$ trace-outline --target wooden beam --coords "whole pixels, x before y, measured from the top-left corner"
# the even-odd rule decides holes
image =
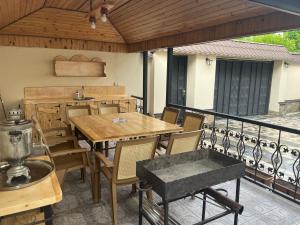
[[[148,112],[148,80],[148,51],[144,51],[143,54],[143,114],[147,114]]]
[[[167,51],[167,75],[166,92],[166,106],[168,106],[171,102],[170,95],[171,97],[171,86],[173,70],[173,48],[168,48]]]
[[[6,35],[0,35],[0,46],[7,46],[30,47],[49,48],[60,49],[64,49],[87,50],[97,51],[112,52],[128,52],[128,48],[126,44],[118,43],[101,42],[97,41],[76,40],[72,39],[54,38],[49,38],[30,36]]]
[[[277,12],[269,14],[250,18],[223,24],[189,32],[152,39],[135,43],[129,44],[129,52],[133,52],[142,51],[160,48],[180,46],[218,40],[234,38],[258,34],[267,33],[286,30],[300,28],[300,17],[282,12]]]
[[[260,0],[248,0],[248,1],[260,4],[261,5],[265,6],[281,11],[297,15],[299,16],[300,14],[300,1],[298,0]]]

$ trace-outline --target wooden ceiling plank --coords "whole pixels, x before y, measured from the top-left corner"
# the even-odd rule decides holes
[[[136,4],[134,8],[132,8],[128,11],[124,12],[123,11],[119,11],[110,15],[111,19],[116,25],[120,25],[120,26],[125,23],[134,23],[140,20],[145,21],[144,19],[155,18],[155,16],[160,15],[161,15],[161,10],[164,9],[168,8],[168,11],[172,11],[174,8],[178,8],[182,9],[182,7],[187,4],[184,1],[180,0],[163,1],[157,0],[151,1],[150,3],[146,0],[141,0]]]
[[[136,26],[134,30],[129,30],[123,33],[124,36],[135,37],[135,41],[139,36],[142,38],[147,37],[154,37],[153,35],[157,36],[169,34],[174,32],[175,29],[178,32],[182,32],[180,31],[186,32],[192,29],[198,29],[209,26],[214,25],[211,21],[217,22],[218,19],[224,22],[228,22],[234,20],[240,19],[242,16],[247,17],[251,15],[247,13],[253,13],[253,15],[257,15],[255,14],[256,10],[260,15],[262,13],[258,10],[262,10],[266,15],[270,10],[267,9],[267,12],[265,9],[253,7],[253,8],[248,8],[246,12],[243,6],[238,5],[234,6],[233,5],[229,8],[231,9],[230,14],[221,10],[215,11],[211,13],[203,13],[203,19],[199,13],[198,17],[194,16],[194,18],[188,20],[188,23],[184,22],[176,21],[169,20],[169,24],[167,21],[160,25],[155,24],[151,26],[144,25],[140,26]],[[148,28],[147,31],[142,33],[141,30],[143,26]],[[161,27],[167,27],[167,30],[162,30]],[[241,13],[243,9],[243,13]]]
[[[68,9],[76,10],[82,6],[82,5],[86,3],[87,0],[52,0],[47,2],[46,7],[51,7],[55,8]]]
[[[0,33],[5,34],[28,35],[34,35],[44,37],[69,38],[96,41],[123,43],[125,42],[123,38],[115,29],[110,23],[109,21],[105,23],[99,21],[95,30],[91,29],[87,18],[85,18],[83,13],[60,9],[45,8],[1,30]]]
[[[241,20],[218,25],[211,27],[184,33],[162,37],[157,38],[146,41],[137,42],[129,45],[129,52],[133,52],[149,50],[160,48],[180,46],[199,43],[239,37],[257,34],[300,28],[300,18],[296,16],[280,12],[275,12],[270,14],[249,18]]]
[[[151,29],[156,26],[162,27],[160,26],[162,26],[168,29],[168,23],[173,24],[184,21],[185,22],[190,21],[187,19],[194,19],[198,20],[201,15],[209,15],[210,12],[213,13],[223,10],[220,6],[224,5],[225,4],[231,7],[235,7],[236,5],[241,6],[235,2],[233,2],[230,0],[222,0],[222,3],[212,0],[208,2],[213,4],[212,5],[210,4],[202,6],[202,5],[198,7],[192,6],[192,8],[183,11],[185,11],[186,12],[181,12],[182,9],[181,6],[177,8],[174,10],[170,10],[164,14],[164,17],[160,18],[157,17],[163,13],[159,12],[156,12],[158,13],[153,15],[152,20],[147,18],[145,18],[145,20],[140,22],[136,21],[131,29],[129,24],[125,25],[122,26],[122,30],[127,31],[134,31],[146,26],[150,29]],[[212,7],[216,6],[217,10],[216,10]],[[148,26],[149,24],[152,26]]]
[[[8,25],[12,24],[20,19],[24,18],[32,13],[42,8],[44,3],[44,0],[29,0],[25,1],[21,0],[1,0],[0,3],[0,30]]]

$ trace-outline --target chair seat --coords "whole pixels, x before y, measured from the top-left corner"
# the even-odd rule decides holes
[[[65,142],[49,147],[51,152],[56,152],[61,150],[70,149],[74,148],[75,146],[74,147],[74,142],[72,141],[69,141]]]
[[[79,167],[83,167],[83,159],[81,154],[69,154],[71,155],[66,155],[58,157],[53,158],[54,163],[56,168],[56,170],[60,170],[68,168]]]

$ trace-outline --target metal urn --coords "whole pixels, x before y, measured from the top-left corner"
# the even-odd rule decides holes
[[[15,120],[17,121],[11,120],[13,121],[4,121],[0,122],[0,162],[3,161],[7,162],[11,167],[6,171],[7,179],[7,184],[12,184],[14,179],[19,179],[18,178],[22,177],[22,179],[30,180],[30,172],[28,167],[24,165],[25,159],[31,154],[32,148],[32,122],[24,120]]]

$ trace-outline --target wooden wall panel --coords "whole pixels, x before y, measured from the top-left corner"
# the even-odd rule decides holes
[[[111,52],[128,52],[127,44],[115,43],[103,42],[91,41],[77,40],[57,38],[47,38],[28,36],[6,35],[0,35],[0,46],[8,46],[31,47],[47,48],[62,49],[86,50],[98,51]]]
[[[20,18],[25,16],[43,7],[44,3],[45,0],[0,0],[0,28],[1,28],[19,19]]]
[[[109,22],[104,23],[99,20],[97,23],[97,27],[95,30],[91,29],[87,18],[85,18],[85,13],[49,8],[44,8],[32,14],[1,30],[0,31],[1,35],[2,34],[29,35],[43,37],[69,38],[83,40],[88,40],[109,42],[120,43],[125,43],[122,37]]]
[[[167,36],[146,41],[136,42],[138,43],[129,44],[129,52],[134,52],[155,49],[159,48],[180,46],[204,42],[226,39],[234,38],[251,35],[293,29],[300,28],[300,17],[294,15],[288,14],[281,12],[276,12],[267,15],[259,16],[242,20],[232,22],[198,30],[179,34],[175,35]]]

